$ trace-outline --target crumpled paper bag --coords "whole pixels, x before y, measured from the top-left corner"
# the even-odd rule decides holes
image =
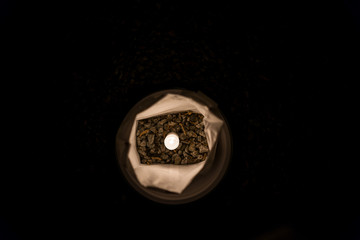
[[[147,109],[137,114],[131,131],[129,140],[130,146],[128,157],[134,170],[136,176],[141,185],[145,187],[154,187],[180,194],[200,171],[204,167],[206,160],[198,163],[186,165],[160,164],[147,165],[140,162],[140,157],[137,151],[136,144],[136,135],[137,121],[160,115],[186,111],[190,110],[191,111],[203,114],[204,128],[210,152],[213,149],[217,138],[223,124],[223,121],[210,112],[208,107],[197,102],[190,98],[181,95],[173,94],[168,94]]]

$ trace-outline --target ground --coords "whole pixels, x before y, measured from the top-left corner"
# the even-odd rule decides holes
[[[296,235],[307,236],[315,229],[317,234],[331,235],[326,229],[340,229],[337,234],[347,234],[348,225],[339,223],[326,217],[341,211],[338,203],[350,203],[344,208],[352,206],[352,178],[344,165],[351,155],[345,148],[351,144],[347,134],[351,129],[352,94],[351,79],[356,79],[359,27],[344,3],[307,4],[259,3],[248,1],[235,5],[229,1],[215,3],[150,1],[135,1],[131,3],[119,2],[94,5],[88,3],[57,6],[64,14],[55,15],[53,28],[48,30],[56,41],[46,43],[54,49],[57,71],[50,76],[60,91],[61,114],[57,115],[57,130],[61,137],[61,154],[62,180],[59,188],[53,187],[61,200],[60,208],[69,216],[69,222],[74,226],[86,216],[93,225],[97,220],[90,218],[98,214],[134,221],[140,227],[157,227],[151,216],[159,214],[175,223],[177,216],[188,217],[196,215],[204,226],[216,227],[216,221],[236,223],[242,237],[248,239],[284,226]],[[123,119],[132,106],[148,94],[168,88],[182,88],[202,92],[215,101],[229,122],[234,146],[233,156],[228,171],[218,187],[205,197],[191,204],[178,206],[163,206],[147,200],[132,189],[121,175],[115,154],[115,135]],[[178,223],[181,229],[193,228],[193,223]],[[210,212],[214,217],[212,222],[203,216]],[[225,227],[223,231],[232,232],[233,228]],[[113,221],[109,228],[117,226]],[[334,212],[329,213],[329,204]]]

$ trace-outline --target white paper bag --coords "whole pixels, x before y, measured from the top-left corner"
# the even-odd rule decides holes
[[[136,135],[137,121],[148,118],[161,115],[186,111],[191,111],[203,114],[204,128],[210,152],[213,147],[223,124],[223,121],[210,112],[207,106],[198,103],[190,98],[175,94],[167,94],[167,95],[147,109],[137,114],[131,131],[129,140],[130,146],[128,156],[138,181],[145,187],[154,187],[180,194],[200,171],[206,162],[206,160],[198,163],[186,165],[160,164],[147,165],[140,162],[140,157],[137,151],[136,144]]]

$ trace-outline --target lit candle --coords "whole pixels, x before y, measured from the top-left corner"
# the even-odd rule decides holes
[[[164,141],[165,147],[170,150],[172,150],[176,149],[179,145],[179,138],[177,134],[173,132],[169,133],[166,137]]]

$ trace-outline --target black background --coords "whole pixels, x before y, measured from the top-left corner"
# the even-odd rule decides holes
[[[355,239],[359,225],[357,202],[356,157],[352,154],[356,146],[353,138],[355,127],[355,84],[359,77],[359,28],[358,7],[354,1],[317,3],[309,2],[275,2],[243,1],[237,4],[227,1],[215,2],[117,1],[100,3],[76,2],[33,6],[6,2],[7,15],[2,13],[2,25],[8,34],[5,43],[21,51],[15,58],[13,77],[19,68],[31,67],[37,74],[11,83],[11,87],[22,96],[31,94],[31,98],[11,98],[22,106],[24,102],[33,100],[39,108],[31,110],[26,119],[44,129],[45,135],[34,145],[51,151],[39,150],[45,159],[29,177],[27,166],[36,164],[39,157],[34,157],[34,164],[15,165],[17,180],[6,185],[14,197],[4,206],[3,229],[5,239],[24,239],[33,234],[65,235],[75,231],[81,237],[96,234],[120,237],[127,234],[166,235],[188,236],[192,233],[216,233],[248,239],[273,235],[273,239],[316,239],[324,237]],[[146,199],[132,189],[122,176],[115,155],[115,136],[122,120],[134,104],[152,92],[172,88],[182,88],[202,92],[217,102],[229,123],[233,138],[234,150],[230,166],[224,178],[212,192],[196,202],[177,206],[162,205]]]

